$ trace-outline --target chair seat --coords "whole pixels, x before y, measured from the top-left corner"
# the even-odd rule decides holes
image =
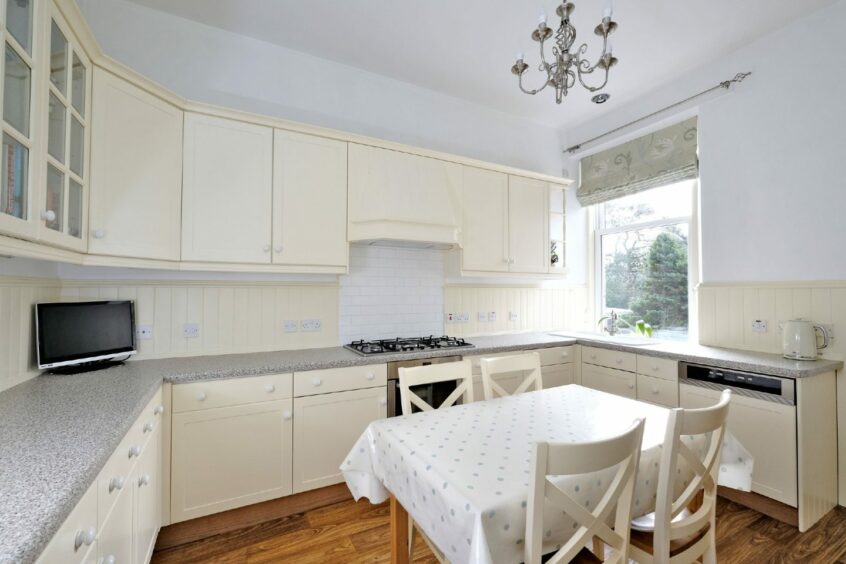
[[[670,541],[670,555],[671,557],[687,550],[704,537],[710,528],[710,525],[706,525],[702,530],[690,536]],[[641,550],[650,554],[653,554],[653,533],[644,531],[631,530],[630,543]]]
[[[631,530],[645,532],[652,532],[655,528],[655,513],[653,512],[631,520]],[[675,523],[690,516],[693,513],[687,508],[685,508],[671,521]]]

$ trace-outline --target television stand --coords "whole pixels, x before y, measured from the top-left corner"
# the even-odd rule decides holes
[[[58,367],[49,369],[46,372],[51,374],[70,375],[107,369],[116,366],[125,364],[125,360],[108,360],[106,361],[99,361],[87,362],[74,365]]]

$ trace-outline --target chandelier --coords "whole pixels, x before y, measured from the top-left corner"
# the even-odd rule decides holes
[[[613,55],[608,36],[619,26],[611,19],[612,13],[610,7],[606,8],[601,22],[594,28],[594,33],[602,38],[603,44],[602,54],[593,65],[583,56],[587,50],[587,44],[582,44],[574,52],[570,52],[576,40],[576,29],[570,22],[570,16],[575,8],[574,3],[563,0],[556,10],[556,14],[560,17],[561,21],[555,35],[552,51],[553,61],[548,63],[545,52],[545,42],[553,36],[553,29],[547,26],[545,15],[541,15],[538,26],[532,33],[532,39],[539,43],[541,61],[537,69],[546,73],[547,77],[543,85],[535,89],[526,89],[523,84],[523,77],[530,66],[523,61],[523,53],[518,53],[516,62],[510,70],[518,77],[518,85],[521,91],[527,94],[534,95],[550,86],[554,88],[556,103],[560,104],[571,88],[578,82],[591,93],[606,87],[610,68],[619,62]],[[596,70],[605,71],[602,83],[596,86],[591,86],[585,82],[585,76],[593,74]],[[597,103],[603,103],[609,98],[608,94],[599,94],[591,99]]]

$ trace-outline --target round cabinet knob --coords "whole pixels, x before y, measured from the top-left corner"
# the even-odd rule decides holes
[[[152,432],[156,426],[152,423],[150,422],[146,422],[143,427],[142,432],[146,434]]]
[[[96,530],[93,526],[86,529],[77,530],[74,541],[74,548],[75,550],[79,549],[82,545],[90,546],[94,541],[96,537]]]
[[[128,454],[128,458],[132,459],[131,458],[140,456],[142,450],[141,447],[137,446],[133,446],[129,448]]]
[[[275,385],[271,384],[267,384],[264,389],[268,393],[272,393],[276,391]]]
[[[655,396],[656,395],[660,392],[659,391],[657,387],[658,386],[653,386],[652,388],[652,392]]]
[[[115,564],[116,560],[114,555],[110,555],[101,558],[98,560],[98,564]]]
[[[322,380],[319,378],[314,378],[312,381],[313,386],[318,387],[322,385]]]
[[[281,246],[278,246],[274,247],[274,252],[278,254],[282,253],[283,249],[283,247]]]
[[[657,366],[653,366],[652,369],[653,372],[657,372],[659,369],[659,367]]]
[[[365,377],[368,381],[373,381],[375,378],[375,374],[371,372],[368,372]]]
[[[271,248],[271,246],[269,245],[267,245],[263,247],[263,251],[266,253],[270,252]]]
[[[292,418],[292,414],[291,411],[286,410],[282,412],[283,421],[284,420],[289,420]]]
[[[597,359],[597,355],[595,354],[591,355],[590,358],[591,360],[595,360]]]
[[[623,359],[616,359],[616,363],[619,365],[623,363]]]
[[[159,405],[154,408],[153,413],[155,415],[159,415],[163,413],[164,411],[164,407],[163,405]]]
[[[633,389],[635,388],[635,384],[633,383],[629,383],[628,386],[629,389]]]
[[[379,405],[383,406],[387,404],[387,399],[383,397],[381,398],[379,398]]]
[[[207,398],[207,394],[204,392],[199,392],[196,396],[197,401],[205,401]]]
[[[106,234],[104,230],[102,229],[95,229],[93,232],[93,237],[97,239],[102,239],[104,238]]]
[[[120,490],[124,487],[125,481],[124,477],[113,477],[109,483],[109,493],[111,493],[115,490]]]
[[[150,484],[151,479],[149,475],[148,474],[144,474],[138,478],[138,486],[140,487],[145,486]]]
[[[508,258],[504,258],[503,261],[505,264],[509,264],[509,260]]]
[[[567,358],[569,355],[569,353],[565,351],[566,352],[562,352],[561,357],[563,358]]]
[[[56,215],[55,211],[51,210],[43,210],[40,215],[42,220],[49,221],[51,222],[56,220]]]

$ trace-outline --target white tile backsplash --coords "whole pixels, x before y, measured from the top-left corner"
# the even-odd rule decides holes
[[[416,336],[443,333],[444,289],[444,251],[431,249],[418,249],[360,245],[351,245],[350,250],[350,263],[349,274],[340,277],[340,337],[343,344],[353,340],[387,338],[399,336]]]

